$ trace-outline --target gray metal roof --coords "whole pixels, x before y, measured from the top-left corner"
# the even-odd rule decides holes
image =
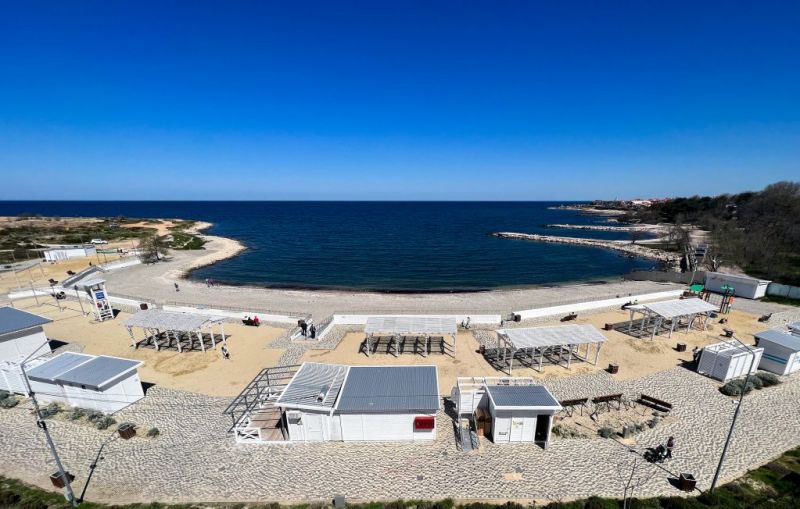
[[[99,388],[116,378],[139,367],[144,362],[134,360],[105,356],[98,356],[71,369],[57,376],[57,381],[88,386]]]
[[[415,411],[424,412],[436,412],[439,407],[437,372],[436,366],[379,366],[375,367],[351,367],[335,409],[340,413],[394,413]]]
[[[501,329],[496,332],[505,336],[511,341],[515,348],[541,348],[562,345],[572,345],[605,342],[606,338],[596,327],[587,324],[583,325],[573,324],[568,325],[507,329]]]
[[[8,306],[4,307],[0,307],[0,334],[5,334],[31,328],[53,322],[50,319],[11,307]]]
[[[753,335],[760,340],[764,340],[792,350],[800,352],[800,337],[775,330],[766,330]],[[764,345],[759,341],[759,347]]]
[[[276,403],[287,408],[298,407],[315,407],[323,409],[333,408],[347,374],[349,366],[305,362],[286,387]],[[324,394],[323,400],[319,399],[320,394]]]
[[[561,408],[560,404],[553,396],[546,387],[539,385],[488,385],[487,389],[496,408],[541,407],[559,409]]]
[[[685,299],[679,299],[643,304],[645,308],[663,317],[668,319],[702,313],[716,311],[718,307],[698,298],[689,298]]]
[[[800,334],[800,322],[795,322],[791,324],[788,327],[791,333],[796,334]]]
[[[722,342],[720,343],[712,344],[704,347],[704,350],[708,350],[717,354],[723,357],[731,357],[738,354],[762,351],[764,350],[763,348],[752,346],[745,347],[737,342]]]
[[[37,366],[27,371],[28,378],[35,380],[49,382],[53,382],[57,380],[59,375],[93,359],[94,356],[69,352],[65,352],[48,360]]]
[[[164,330],[188,332],[193,332],[197,331],[210,322],[220,321],[221,318],[200,314],[176,312],[165,311],[158,309],[150,309],[138,312],[126,320],[123,325],[127,327],[139,327]]]
[[[455,318],[450,318],[430,316],[374,316],[366,318],[365,333],[380,334],[457,334],[457,324]]]

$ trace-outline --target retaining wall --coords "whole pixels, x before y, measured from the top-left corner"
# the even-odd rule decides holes
[[[666,299],[677,298],[683,294],[683,289],[674,290],[645,294],[600,300],[547,307],[517,311],[513,313],[519,315],[524,320],[559,315],[565,315],[574,312],[593,310],[611,307],[619,306],[632,301],[642,302]]]

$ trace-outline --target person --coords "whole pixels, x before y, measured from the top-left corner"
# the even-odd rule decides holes
[[[253,324],[257,326],[260,324],[260,320],[258,316],[256,314],[253,319]]]
[[[223,345],[221,348],[221,353],[224,359],[229,361],[230,355],[229,351],[226,345]]]
[[[210,281],[207,277],[205,280],[205,282],[208,289],[210,286]]]
[[[310,327],[310,336],[313,340],[315,338],[316,334],[316,328],[314,324],[313,323]]]
[[[667,449],[667,455],[666,457],[671,459],[672,457],[672,451],[675,445],[675,440],[673,436],[670,436],[667,441],[666,447]]]
[[[306,337],[307,335],[307,323],[304,321],[302,321],[300,325],[302,333],[302,336]]]
[[[695,346],[692,351],[693,359],[694,364],[698,364],[699,362],[700,357],[701,353],[701,349],[697,346]]]
[[[174,283],[175,291],[178,292],[180,291],[178,283],[176,283],[178,282]]]

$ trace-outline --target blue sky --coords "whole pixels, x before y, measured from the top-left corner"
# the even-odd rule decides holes
[[[187,2],[62,1],[5,2],[0,20],[0,199],[397,199],[560,200],[737,192],[800,176],[800,4],[796,2],[371,2]]]

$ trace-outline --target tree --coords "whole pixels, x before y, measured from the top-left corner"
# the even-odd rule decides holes
[[[640,240],[644,238],[644,232],[641,230],[636,229],[631,231],[630,230],[630,234],[631,244],[635,244],[638,240]]]
[[[648,464],[638,455],[634,455],[631,459],[621,461],[617,466],[617,473],[620,481],[623,487],[623,509],[627,509],[631,507],[631,501],[636,490],[651,480],[657,472],[651,468],[644,472],[640,467]]]
[[[138,245],[139,256],[143,263],[154,263],[161,260],[161,256],[166,256],[169,252],[165,238],[154,233],[152,233],[141,238]]]

